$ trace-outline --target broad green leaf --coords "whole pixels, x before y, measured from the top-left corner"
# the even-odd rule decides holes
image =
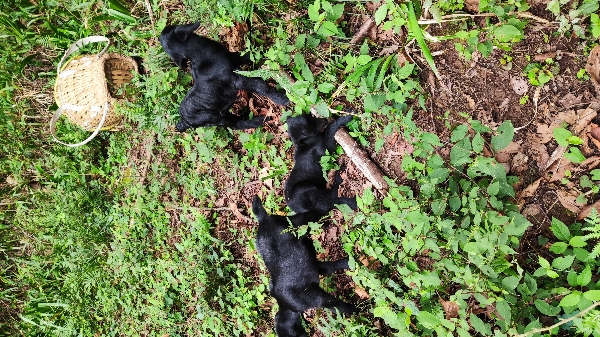
[[[302,53],[295,53],[293,58],[294,60],[294,64],[300,69],[306,65],[305,59]]]
[[[573,147],[569,147],[569,152],[565,153],[564,156],[565,158],[574,163],[582,163],[586,159],[585,157],[578,148],[571,146]]]
[[[419,322],[420,323],[427,328],[432,329],[439,325],[440,323],[440,319],[436,316],[428,312],[424,311],[420,311],[416,316],[416,317]]]
[[[467,125],[462,124],[458,126],[457,126],[455,130],[454,129],[451,135],[451,143],[455,143],[463,139],[467,134],[469,129]]]
[[[466,142],[460,142],[456,144],[451,148],[450,157],[450,163],[454,166],[458,166],[466,164],[471,162],[470,153],[471,155],[470,148],[470,141],[465,138]]]
[[[544,258],[540,256],[539,257],[539,262],[540,266],[544,268],[548,268],[550,267],[550,263]]]
[[[489,324],[483,322],[480,318],[475,315],[471,313],[470,316],[470,322],[472,327],[478,332],[484,335],[491,335],[491,329],[489,325]]]
[[[553,260],[552,265],[555,268],[559,270],[564,270],[570,267],[571,267],[572,264],[575,258],[575,256],[571,255],[570,256],[560,257],[557,258]]]
[[[406,63],[406,64],[395,72],[395,74],[398,78],[400,80],[408,78],[412,73],[415,67],[416,66],[412,63]]]
[[[454,211],[457,211],[461,206],[461,201],[459,197],[455,196],[451,196],[449,199],[449,204],[450,208]]]
[[[582,139],[578,137],[573,135],[567,139],[567,142],[571,145],[576,145],[576,146],[584,144]]]
[[[493,149],[497,151],[504,149],[512,142],[514,135],[514,128],[511,121],[504,121],[497,130],[498,135],[492,136],[491,141]]]
[[[582,236],[574,236],[569,240],[569,244],[574,247],[579,248],[584,247],[588,244],[587,243]]]
[[[586,265],[586,267],[577,278],[577,284],[581,286],[587,286],[589,282],[590,283],[592,275],[592,271],[591,270],[590,265]]]
[[[578,260],[582,262],[586,262],[590,261],[590,254],[586,249],[574,247],[573,250],[573,252],[575,256]]]
[[[437,215],[441,215],[445,211],[446,205],[446,200],[436,200],[431,203],[431,208],[434,214]]]
[[[298,49],[302,48],[305,46],[306,40],[306,34],[299,34],[296,38],[295,43],[295,47]]]
[[[571,239],[571,235],[569,230],[567,226],[561,221],[555,218],[552,218],[552,220],[551,229],[554,234],[556,238],[562,241],[568,241]]]
[[[385,102],[385,95],[377,94],[368,94],[365,98],[364,103],[364,107],[366,111],[378,111]]]
[[[598,12],[599,6],[598,0],[584,0],[583,2],[577,10],[579,13],[585,16]]]
[[[578,292],[574,293],[572,293],[562,298],[561,302],[560,300],[559,306],[566,307],[568,307],[573,306],[578,304],[581,298],[581,294]]]
[[[320,27],[319,28],[317,32],[320,35],[328,37],[329,36],[333,36],[337,34],[338,33],[338,29],[336,24],[330,21],[324,21]]]
[[[599,37],[600,35],[600,17],[598,14],[594,13],[590,14],[591,28],[592,35],[595,39]]]
[[[374,16],[375,22],[375,23],[377,26],[386,18],[388,9],[388,5],[384,3],[377,9]]]
[[[361,65],[365,65],[369,63],[372,59],[372,57],[368,55],[360,55],[357,59],[357,63]]]
[[[496,309],[500,315],[503,320],[508,324],[510,324],[511,316],[511,310],[510,306],[507,301],[503,300],[504,301],[497,301],[496,304]]]
[[[318,103],[317,103],[315,107],[320,116],[327,118],[330,116],[330,111],[326,103],[322,101]]]
[[[508,290],[511,290],[516,288],[519,283],[520,279],[514,276],[507,276],[509,277],[505,277],[502,281],[502,285]]]
[[[564,252],[568,247],[568,244],[564,242],[557,242],[553,244],[552,245],[549,249],[552,252],[556,254],[560,254]]]
[[[560,13],[560,4],[559,0],[551,0],[549,3],[548,1],[547,8],[545,8],[555,15],[559,15]]]
[[[523,33],[519,29],[514,26],[507,24],[503,24],[503,25],[494,30],[494,38],[501,42],[516,42],[520,41],[523,37]]]
[[[398,315],[387,306],[377,306],[373,311],[373,315],[376,317],[382,318],[386,324],[395,329],[404,330],[405,325],[400,319],[399,321]]]
[[[550,81],[550,78],[551,80],[553,76],[551,73],[544,70],[540,70],[542,71],[539,71],[538,76],[537,78],[540,85],[542,85]]]
[[[311,83],[314,82],[314,76],[309,66],[305,64],[302,68],[302,69],[301,73],[305,80]]]
[[[553,131],[553,135],[557,142],[560,146],[568,146],[569,144],[568,140],[572,135],[572,133],[568,130],[564,128],[560,127],[557,127],[552,130]]]
[[[320,92],[327,93],[331,92],[335,87],[333,84],[329,83],[321,83],[320,85],[319,83],[318,89]]]
[[[500,182],[496,181],[494,182],[488,186],[487,190],[488,194],[492,195],[493,196],[497,194],[498,194],[499,190],[499,183]]]
[[[584,297],[589,300],[595,302],[600,301],[600,290],[590,290],[583,293],[583,295]]]
[[[484,145],[484,140],[480,133],[477,133],[473,138],[472,142],[473,150],[473,151],[477,153],[481,153],[483,151]]]
[[[320,21],[320,18],[319,11],[321,7],[320,4],[320,0],[316,0],[314,3],[308,6],[308,11],[309,19],[312,21],[316,22]]]
[[[538,299],[537,298],[534,302],[535,307],[543,314],[547,316],[555,316],[559,314],[561,310],[560,308],[552,306],[546,302],[542,300]]]
[[[577,280],[578,278],[578,276],[576,272],[570,269],[567,275],[567,281],[569,285],[573,287],[578,286]]]

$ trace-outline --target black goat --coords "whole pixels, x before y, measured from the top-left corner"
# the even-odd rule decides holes
[[[316,251],[310,238],[306,234],[298,238],[293,233],[283,232],[291,226],[296,228],[319,219],[321,215],[314,213],[302,213],[287,217],[267,214],[259,197],[255,195],[252,206],[252,210],[259,223],[256,246],[270,274],[270,293],[277,301],[280,309],[275,318],[275,329],[278,337],[307,336],[306,332],[302,326],[302,320],[301,315],[303,311],[312,308],[326,308],[332,310],[337,309],[343,313],[351,313],[359,311],[355,306],[337,299],[320,288],[319,281],[319,275],[328,275],[337,270],[348,269],[348,258],[329,262],[319,262],[316,257]]]
[[[333,209],[335,204],[346,204],[353,209],[357,209],[356,198],[338,197],[338,188],[342,181],[338,170],[332,189],[328,190],[326,180],[323,176],[320,161],[321,157],[326,154],[326,150],[333,154],[336,147],[334,136],[338,129],[352,120],[352,116],[341,117],[327,125],[327,119],[317,118],[306,114],[287,119],[288,133],[295,147],[294,166],[285,184],[284,191],[285,200],[290,209],[297,213],[315,212],[323,216]]]
[[[160,35],[160,41],[165,51],[180,68],[185,69],[189,61],[194,81],[192,88],[182,101],[179,109],[180,119],[176,126],[177,131],[182,132],[190,128],[209,126],[226,126],[235,129],[243,129],[254,128],[261,125],[266,117],[256,117],[248,120],[249,111],[243,116],[232,115],[229,110],[236,100],[238,90],[245,90],[266,96],[279,105],[289,105],[289,100],[285,93],[270,86],[262,79],[245,77],[234,72],[239,67],[250,62],[248,55],[242,56],[236,52],[230,52],[220,43],[193,33],[199,27],[199,23],[185,25],[173,26],[166,26]]]

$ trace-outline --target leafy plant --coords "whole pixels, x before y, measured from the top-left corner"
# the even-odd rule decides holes
[[[564,128],[558,127],[553,129],[553,133],[554,137],[559,145],[562,146],[568,147],[568,151],[563,155],[570,161],[575,163],[579,163],[584,162],[585,158],[581,152],[576,146],[583,144],[583,140],[578,137],[573,135],[570,131]]]

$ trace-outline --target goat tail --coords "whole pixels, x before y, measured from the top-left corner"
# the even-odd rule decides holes
[[[258,195],[255,195],[252,205],[252,211],[259,221],[265,217],[269,216],[268,215],[262,204],[262,202]]]

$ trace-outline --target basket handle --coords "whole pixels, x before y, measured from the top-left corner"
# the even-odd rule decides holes
[[[96,57],[100,58],[110,46],[111,42],[107,37],[101,36],[91,36],[89,37],[83,38],[79,40],[74,43],[66,50],[65,54],[60,61],[58,65],[57,72],[57,77],[62,70],[62,65],[67,58],[82,47],[90,43],[105,42],[107,43],[106,47],[99,52]]]
[[[83,141],[79,143],[73,144],[66,143],[59,140],[56,135],[56,124],[58,120],[62,114],[64,107],[59,107],[53,116],[50,122],[50,129],[52,136],[54,140],[63,145],[70,147],[78,147],[86,144],[96,137],[99,132],[104,124],[109,109],[110,103],[107,101],[100,122],[97,127],[94,131],[88,138]]]

